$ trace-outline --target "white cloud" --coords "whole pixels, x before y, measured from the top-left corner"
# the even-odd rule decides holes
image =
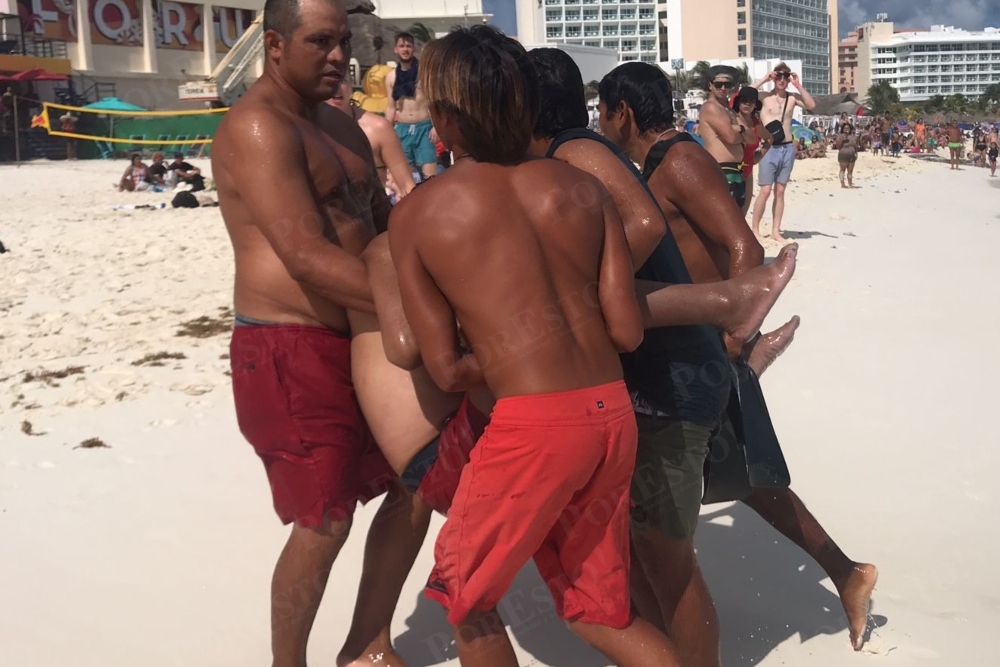
[[[951,0],[947,2],[933,2],[929,0],[843,0],[839,5],[839,19],[841,32],[845,34],[861,23],[874,20],[878,13],[888,13],[890,21],[901,27],[927,28],[935,24],[950,25],[970,30],[981,29],[987,26],[1000,27],[1000,3],[995,0]]]

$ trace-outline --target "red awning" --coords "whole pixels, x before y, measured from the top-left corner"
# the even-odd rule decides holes
[[[39,68],[27,70],[11,75],[0,75],[0,81],[11,82],[42,81],[65,81],[69,79],[67,76],[50,72]]]

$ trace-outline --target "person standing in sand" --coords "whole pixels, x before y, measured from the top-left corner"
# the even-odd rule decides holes
[[[419,60],[414,56],[415,45],[413,36],[404,32],[396,35],[394,51],[398,58],[398,66],[388,73],[385,85],[390,97],[385,114],[386,120],[393,124],[409,163],[415,170],[421,172],[424,180],[435,176],[437,172],[437,158],[436,145],[438,138],[433,126],[425,96],[419,86]]]
[[[380,180],[383,186],[387,186],[387,177],[391,173],[393,181],[392,189],[400,199],[410,192],[415,186],[411,170],[399,139],[394,130],[392,124],[383,117],[366,111],[352,104],[351,99],[352,86],[350,79],[345,79],[338,90],[328,103],[352,117],[361,127],[369,141]]]
[[[780,242],[786,240],[780,235],[785,203],[785,190],[794,166],[796,155],[796,148],[792,134],[791,123],[796,106],[809,110],[815,108],[815,103],[811,95],[803,86],[797,74],[790,71],[790,67],[780,62],[767,76],[756,82],[751,86],[760,91],[764,83],[773,82],[775,89],[759,93],[762,100],[761,121],[775,139],[768,153],[760,162],[758,173],[759,195],[753,209],[752,228],[755,235],[760,238],[760,225],[769,199],[773,190],[772,225],[771,237]],[[795,85],[798,93],[789,93],[788,88],[790,83]]]
[[[606,192],[595,177],[583,176],[594,197],[571,202],[560,195],[580,182],[580,171],[558,161],[526,158],[538,106],[537,78],[522,46],[491,27],[456,30],[426,46],[420,78],[441,138],[456,157],[454,166],[398,204],[391,215],[389,240],[400,283],[404,311],[414,331],[428,372],[443,390],[456,391],[486,384],[498,399],[486,431],[462,473],[454,504],[435,544],[435,567],[424,592],[447,608],[462,665],[517,666],[517,660],[496,607],[522,566],[533,556],[554,599],[557,612],[577,635],[622,667],[680,665],[671,642],[648,623],[632,617],[628,593],[628,493],[636,446],[635,423],[617,352],[636,348],[642,337],[642,321],[634,291],[631,262],[621,222]],[[459,324],[469,345],[459,340]]]
[[[355,121],[325,103],[345,79],[351,54],[351,38],[346,10],[338,0],[267,0],[264,7],[265,72],[223,118],[214,139],[212,161],[221,210],[235,253],[234,307],[237,313],[230,349],[234,397],[239,428],[262,460],[271,488],[275,510],[282,522],[293,525],[271,580],[272,667],[305,667],[308,639],[332,566],[348,536],[355,506],[390,491],[376,515],[364,560],[362,584],[392,576],[393,555],[373,546],[371,538],[409,531],[412,509],[384,458],[373,444],[356,402],[351,373],[348,309],[374,312],[373,298],[360,254],[378,229],[386,226],[390,206],[377,178],[367,139]]]
[[[960,170],[959,162],[964,144],[964,140],[962,132],[958,125],[958,121],[954,120],[945,128],[945,134],[947,139],[950,156],[950,169],[955,170]]]
[[[730,194],[742,212],[746,199],[746,182],[744,176],[744,147],[753,135],[752,126],[747,127],[730,107],[729,95],[732,91],[735,74],[734,68],[722,65],[711,67],[705,75],[705,86],[707,98],[700,111],[700,135],[703,139],[705,148],[719,164],[728,184]]]
[[[741,212],[745,218],[751,204],[754,190],[754,166],[760,162],[769,150],[773,138],[760,122],[759,113],[761,106],[758,90],[750,86],[743,86],[733,101],[733,109],[738,115],[741,121],[752,133],[751,137],[744,146],[743,165],[746,188],[745,200]]]
[[[691,138],[672,129],[672,107],[655,102],[659,99],[671,99],[669,83],[663,70],[646,63],[625,63],[612,70],[600,83],[601,120],[605,136],[618,146],[635,162],[643,165],[643,172],[678,241],[683,258],[695,282],[713,282],[734,277],[762,263],[763,252],[734,256],[726,252],[726,245],[746,235],[746,224],[734,216],[699,216],[692,213],[700,200],[726,200],[709,156]],[[743,502],[817,561],[831,579],[839,593],[848,620],[851,645],[858,651],[863,643],[871,594],[877,580],[876,566],[849,560],[793,491],[789,489],[757,489]],[[649,591],[636,599],[657,602],[660,609],[647,607],[647,614],[659,615],[669,626],[675,614],[688,616],[688,620],[679,620],[682,636],[671,626],[668,634],[677,640],[683,656],[701,655],[701,661],[718,655],[711,652],[710,630],[714,613],[705,583],[676,587],[675,573],[677,557],[660,565],[662,580],[649,576],[656,566],[644,563]],[[776,331],[747,346],[745,353],[750,367],[761,374],[790,343],[799,322],[797,316]],[[690,661],[691,665],[713,665],[718,663]],[[788,261],[784,250],[777,261]],[[795,244],[786,247],[794,256]],[[697,229],[707,221],[713,226]]]
[[[989,166],[991,173],[991,177],[995,176],[997,165],[998,153],[1000,153],[1000,148],[997,141],[993,139],[987,152]]]
[[[839,135],[835,140],[835,146],[838,150],[839,177],[840,183],[842,188],[853,188],[853,173],[858,154],[855,134],[853,126],[849,122],[841,126],[841,131]]]

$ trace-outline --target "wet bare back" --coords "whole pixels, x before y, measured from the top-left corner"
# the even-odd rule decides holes
[[[399,274],[405,312],[420,342],[425,364],[431,369],[439,355],[449,355],[456,347],[457,339],[428,341],[428,322],[440,323],[456,316],[487,382],[497,398],[575,389],[622,379],[622,372],[613,338],[622,332],[615,328],[634,315],[641,340],[641,325],[633,298],[632,267],[620,221],[605,189],[596,179],[556,160],[532,160],[513,167],[462,162],[413,193],[394,209],[390,224],[390,243]],[[609,298],[609,289],[622,292],[616,299]],[[603,285],[599,294],[598,275]]]
[[[311,119],[297,116],[280,103],[281,92],[264,77],[226,114],[214,139],[212,162],[222,214],[234,247],[236,272],[234,306],[240,314],[267,321],[320,325],[347,332],[348,324],[345,306],[357,298],[359,306],[369,299],[366,286],[357,281],[365,276],[351,265],[374,235],[372,200],[378,185],[367,140],[353,119],[323,103],[313,110]],[[322,285],[339,285],[337,294]],[[313,252],[321,244],[321,254]]]

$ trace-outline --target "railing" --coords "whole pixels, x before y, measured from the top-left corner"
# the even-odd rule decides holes
[[[64,59],[68,58],[67,45],[65,41],[31,37],[23,34],[21,38],[22,44],[22,54],[38,57],[55,58],[59,58]]]

